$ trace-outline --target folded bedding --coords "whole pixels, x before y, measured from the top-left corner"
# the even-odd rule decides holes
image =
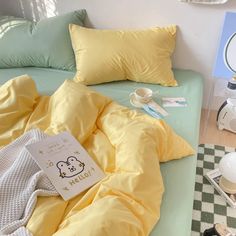
[[[33,213],[26,227],[34,235],[120,235],[148,235],[160,217],[160,206],[164,190],[160,167],[160,163],[173,159],[177,159],[193,154],[193,150],[186,141],[179,136],[162,120],[158,120],[136,111],[120,105],[108,98],[82,85],[71,80],[67,80],[50,96],[43,96],[39,94],[34,82],[29,76],[25,75],[16,78],[7,82],[0,87],[0,146],[3,147],[8,145],[27,131],[37,128],[49,135],[53,135],[66,130],[70,132],[86,149],[90,155],[106,174],[104,179],[72,199],[66,202],[59,196],[47,197],[49,196],[39,197]]]
[[[41,170],[28,152],[24,147],[29,144],[39,141],[47,137],[44,133],[38,130],[31,130],[0,150],[0,194],[1,192],[0,203],[1,208],[0,211],[1,216],[0,219],[0,235],[25,235],[23,236],[31,235],[29,231],[24,226],[27,222],[33,211],[37,200],[37,195],[47,196],[58,195],[57,191],[48,178],[45,173]]]

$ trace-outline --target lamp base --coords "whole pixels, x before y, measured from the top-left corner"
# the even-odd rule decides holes
[[[219,185],[223,190],[224,191],[227,193],[231,194],[235,194],[236,192],[236,183],[233,183],[229,181],[222,176],[221,177],[219,183]]]

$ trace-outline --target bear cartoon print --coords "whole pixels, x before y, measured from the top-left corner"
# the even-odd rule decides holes
[[[59,161],[56,165],[58,169],[60,174],[59,176],[62,178],[70,178],[75,176],[79,174],[84,170],[85,164],[79,160],[75,157],[73,156],[69,156],[66,161]]]
[[[72,135],[67,131],[65,131],[60,133],[46,138],[37,142],[26,145],[26,148],[42,170],[43,170],[50,180],[55,187],[57,191],[62,197],[66,201],[72,198],[85,190],[89,188],[99,181],[103,179],[106,175],[84,148],[73,135]],[[40,134],[41,136],[41,132],[39,129]]]

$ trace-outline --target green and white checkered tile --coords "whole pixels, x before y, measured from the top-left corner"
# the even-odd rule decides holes
[[[216,145],[206,144],[201,144],[198,148],[198,152],[196,172],[195,189],[194,198],[194,202],[192,218],[192,232],[191,236],[196,236],[203,235],[204,230],[213,227],[213,223],[223,223],[229,227],[232,231],[236,233],[236,209],[232,208],[227,204],[225,199],[220,195],[208,181],[204,176],[208,172],[218,167],[218,164],[221,158],[226,154],[230,152],[235,152],[236,150],[235,148],[225,147]]]

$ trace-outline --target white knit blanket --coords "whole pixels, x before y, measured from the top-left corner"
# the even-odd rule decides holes
[[[26,133],[7,146],[0,150],[0,235],[19,236],[28,236],[32,234],[24,227],[29,219],[34,209],[38,195],[59,195],[47,177],[32,158],[26,149],[25,145],[44,139],[46,135],[40,131],[35,129]]]

